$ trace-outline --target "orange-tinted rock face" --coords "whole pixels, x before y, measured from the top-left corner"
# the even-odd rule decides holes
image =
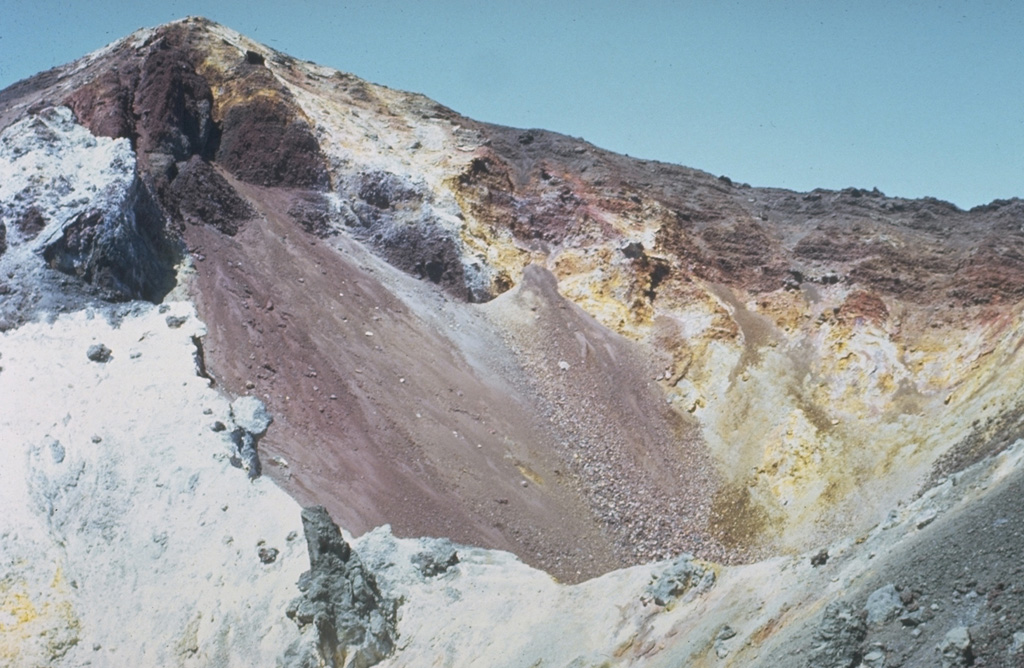
[[[569,580],[683,549],[720,560],[742,560],[760,552],[803,549],[833,532],[869,527],[928,477],[1005,447],[1018,411],[1020,307],[1024,294],[1024,204],[1014,199],[965,212],[938,200],[902,200],[858,189],[804,193],[754,188],[683,167],[620,157],[564,135],[477,124],[431,102],[284,56],[207,21],[188,20],[126,39],[75,69],[48,73],[0,93],[4,126],[40,105],[64,102],[95,135],[128,137],[138,154],[142,180],[157,193],[167,234],[183,243],[191,259],[188,285],[209,328],[205,362],[228,392],[258,394],[278,417],[262,445],[287,465],[265,467],[302,501],[324,503],[341,524],[357,532],[387,521],[404,534],[434,534],[511,550]],[[39,222],[24,217],[2,222],[20,243]]]

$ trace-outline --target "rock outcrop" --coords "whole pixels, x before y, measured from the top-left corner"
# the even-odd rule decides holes
[[[299,659],[295,666],[350,666],[354,668],[366,668],[375,665],[395,650],[397,602],[383,597],[377,586],[375,576],[364,567],[359,557],[344,540],[338,527],[323,506],[303,508],[302,521],[310,559],[310,569],[301,576],[298,585],[303,594],[288,605],[287,614],[302,628],[307,627],[316,640],[317,655]]]
[[[5,278],[4,298],[0,304],[0,326],[9,327],[37,317],[90,304],[137,299],[160,301],[174,285],[174,267],[181,250],[167,232],[163,212],[154,200],[150,187],[136,170],[136,158],[127,139],[96,138],[76,122],[69,108],[50,106],[6,128],[0,134],[0,219],[6,230],[6,252],[0,256],[0,270]]]
[[[260,476],[262,472],[262,465],[259,458],[258,449],[258,441],[266,432],[272,422],[272,418],[268,413],[263,402],[252,396],[242,396],[231,403],[231,418],[236,426],[230,433],[230,438],[234,448],[234,457],[232,461],[246,470],[250,479],[254,479]]]

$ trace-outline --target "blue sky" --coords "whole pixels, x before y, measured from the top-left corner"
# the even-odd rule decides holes
[[[282,51],[392,87],[419,92],[478,120],[560,131],[622,153],[687,165],[756,185],[808,190],[815,188],[878,187],[888,195],[938,197],[965,207],[1024,194],[1024,2],[808,2],[591,2],[522,0],[518,2],[315,2],[300,0],[148,3],[101,0],[82,2],[0,0],[0,88],[40,70],[72,60],[136,29],[191,15],[204,15]]]

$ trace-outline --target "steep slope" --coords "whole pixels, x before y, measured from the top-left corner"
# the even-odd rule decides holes
[[[811,665],[869,665],[873,637],[915,665],[928,665],[922,648],[969,618],[981,628],[971,655],[1008,659],[1022,606],[1003,560],[1020,547],[1019,518],[1009,517],[1019,484],[1016,443],[1021,428],[1021,306],[1024,295],[1024,202],[1001,201],[966,212],[935,199],[905,200],[857,189],[800,193],[751,187],[694,170],[615,155],[568,136],[477,123],[424,98],[288,57],[204,19],[188,19],[131,35],[85,58],[0,91],[0,328],[6,331],[0,364],[48,326],[62,332],[85,313],[110,314],[115,302],[191,300],[203,325],[188,335],[205,397],[258,396],[275,417],[265,436],[233,451],[263,491],[260,467],[302,505],[324,505],[339,524],[357,536],[388,522],[398,536],[429,535],[511,552],[565,582],[596,581],[566,588],[504,554],[460,548],[465,563],[440,582],[403,550],[428,549],[373,531],[356,544],[383,589],[406,601],[393,665],[432,660],[466,666],[506,651],[563,665],[781,661],[821,644],[836,656],[811,658]],[[20,425],[39,405],[49,412],[9,445],[11,459],[36,457],[59,413],[92,415],[72,391],[18,394],[45,351],[3,384],[4,425]],[[926,593],[942,603],[912,644],[883,622],[859,626],[866,598],[888,582],[910,591],[904,608]],[[278,633],[259,663],[298,641],[297,628],[273,615],[296,572],[281,573],[270,602],[242,603],[268,609],[245,633]],[[76,540],[78,524],[48,525],[40,500],[17,492],[18,515],[33,518],[34,554]],[[504,645],[473,616],[498,614],[484,601],[518,582],[527,590],[504,615],[524,636]],[[912,562],[919,551],[931,568],[951,574],[982,559],[986,577],[935,588]],[[267,521],[274,530],[298,525],[298,507],[267,491]],[[964,523],[990,523],[976,558],[965,545],[941,555]],[[180,399],[165,416],[163,458],[174,458],[170,425],[187,425],[194,399]],[[180,495],[190,517],[217,515],[210,532],[236,526],[186,489]],[[24,650],[22,605],[2,624],[13,653]],[[16,602],[61,583],[50,571],[34,571]],[[53,598],[47,610],[89,610],[93,587],[79,597]],[[448,620],[429,611],[461,597],[475,602]],[[150,408],[175,391],[127,388]],[[736,570],[687,559],[610,572],[686,552]],[[687,600],[677,607],[671,596],[648,608],[659,582]],[[986,489],[949,490],[965,470]],[[144,504],[124,526],[166,513]],[[589,605],[600,610],[572,625],[566,611]],[[10,558],[4,583],[19,578],[25,558]],[[119,455],[120,479],[136,480],[128,455]],[[74,336],[116,336],[93,322]],[[129,540],[113,547],[113,562],[136,550]],[[437,648],[442,627],[465,641]],[[555,600],[550,617],[531,617],[531,608]],[[126,444],[136,437],[133,423],[116,427]],[[710,571],[719,574],[715,589],[697,586]],[[286,562],[305,569],[299,546]],[[807,560],[821,548],[841,559]],[[94,548],[68,549],[69,564]],[[50,657],[76,643],[58,638]],[[186,466],[163,483],[181,486]],[[196,320],[185,311],[171,329]]]

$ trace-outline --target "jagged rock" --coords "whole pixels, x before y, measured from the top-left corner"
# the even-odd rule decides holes
[[[364,668],[374,665],[389,655],[395,648],[397,603],[382,596],[373,574],[364,567],[359,557],[344,540],[339,529],[323,506],[303,508],[302,518],[311,567],[300,579],[298,585],[303,595],[292,601],[286,612],[300,627],[315,635],[320,664],[301,663],[313,658],[296,648],[291,665],[322,665]]]
[[[876,590],[870,594],[865,605],[866,619],[868,624],[883,624],[895,618],[903,606],[899,593],[893,584],[889,584]]]
[[[828,560],[829,556],[827,549],[821,549],[820,551],[811,557],[810,562],[813,567],[818,567],[826,564]]]
[[[107,363],[111,358],[112,352],[108,347],[103,344],[94,344],[89,347],[87,351],[87,357],[92,361],[100,363]]]
[[[206,161],[196,154],[181,167],[177,176],[171,183],[165,200],[172,211],[176,210],[178,219],[190,224],[211,226],[230,237],[236,235],[243,223],[254,215],[254,211],[247,201]]]
[[[238,178],[249,183],[268,186],[310,187],[320,189],[330,184],[325,159],[315,135],[307,120],[297,112],[296,106],[287,102],[291,100],[291,95],[268,69],[251,67],[235,71],[241,81],[255,89],[276,90],[277,96],[262,95],[243,98],[228,108],[221,122],[221,136],[215,159]]]
[[[63,228],[61,235],[44,247],[42,257],[50,267],[101,288],[114,300],[145,298],[156,302],[173,286],[173,252],[170,242],[164,238],[164,219],[148,188],[141,180],[136,180],[128,190],[122,207],[82,212]]]
[[[6,127],[0,135],[0,219],[5,227],[7,249],[1,256],[11,290],[21,296],[0,300],[0,310],[5,318],[16,322],[32,318],[35,314],[93,304],[99,300],[120,301],[131,299],[161,300],[173,286],[180,249],[167,233],[164,216],[145,176],[136,171],[137,160],[128,140],[94,136],[78,123],[67,107],[47,107]]]
[[[231,460],[232,464],[247,471],[250,479],[258,478],[262,472],[262,468],[257,449],[258,437],[242,427],[237,427],[230,433],[230,438],[235,450],[234,455]]]
[[[412,557],[412,562],[423,576],[427,578],[436,576],[444,573],[454,566],[459,563],[459,557],[453,544],[445,539],[439,539],[431,544],[430,549],[420,552]]]
[[[333,213],[329,202],[324,196],[318,193],[307,193],[298,197],[288,210],[288,214],[306,231],[320,238],[325,238],[337,234],[338,230],[333,223]]]
[[[952,629],[946,633],[942,642],[937,647],[937,651],[941,652],[943,668],[959,668],[974,665],[972,646],[972,640],[968,628],[960,626]]]
[[[856,665],[863,655],[861,646],[866,636],[867,626],[863,615],[857,613],[851,604],[837,601],[827,606],[821,622],[815,634],[815,644],[812,649],[806,665],[810,668],[851,668]]]
[[[272,418],[267,411],[265,405],[258,398],[251,396],[243,396],[231,403],[231,415],[236,426],[230,433],[229,437],[234,447],[234,455],[231,461],[236,466],[246,470],[250,479],[258,478],[262,472],[262,468],[258,453],[258,442],[272,422]],[[216,426],[215,422],[213,431],[219,431]]]
[[[690,554],[683,554],[662,571],[647,588],[647,593],[656,604],[662,606],[668,606],[685,595],[692,591],[695,596],[708,590],[714,585],[715,579],[714,572],[698,564]]]

